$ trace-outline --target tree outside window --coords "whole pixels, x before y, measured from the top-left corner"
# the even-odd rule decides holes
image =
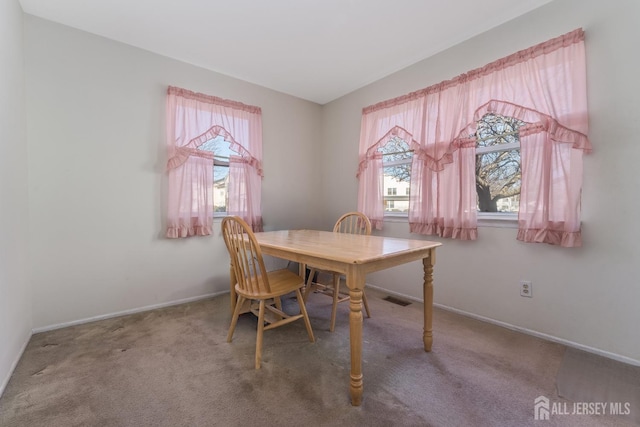
[[[518,212],[521,183],[521,172],[520,145],[518,129],[526,123],[511,117],[505,117],[492,113],[488,113],[477,122],[477,132],[473,136],[477,138],[476,159],[476,187],[479,212]]]

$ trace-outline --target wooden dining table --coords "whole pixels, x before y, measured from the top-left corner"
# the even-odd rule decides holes
[[[362,357],[363,322],[362,307],[362,298],[366,274],[414,261],[422,260],[424,273],[423,285],[424,303],[424,318],[423,343],[425,352],[431,351],[433,341],[432,324],[433,292],[433,271],[435,263],[435,249],[442,244],[438,242],[369,235],[358,235],[312,230],[282,230],[255,233],[256,238],[264,254],[296,262],[300,264],[300,271],[303,279],[307,265],[326,270],[338,272],[345,275],[350,298],[350,347],[351,355],[350,392],[352,405],[357,406],[361,405],[363,390]],[[231,301],[233,310],[236,299],[234,287],[235,279],[232,271],[231,284]]]

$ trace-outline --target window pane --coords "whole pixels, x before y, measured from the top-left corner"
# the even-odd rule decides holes
[[[389,141],[378,149],[379,152],[383,153],[383,163],[394,162],[396,161],[409,160],[412,158],[412,153],[409,146],[405,141],[398,137],[392,137]]]
[[[214,177],[213,190],[213,196],[214,212],[219,213],[227,213],[228,197],[229,159],[229,156],[237,154],[230,148],[230,144],[223,137],[219,136],[202,144],[198,149],[211,152],[215,154],[213,170]]]
[[[520,149],[505,151],[499,151],[476,155],[476,184],[478,200],[478,211],[483,212],[518,212],[521,182]]]
[[[518,131],[519,127],[525,123],[512,117],[505,117],[492,113],[488,113],[481,118],[477,124],[477,130],[476,134],[478,147],[488,147],[503,144],[519,142]]]
[[[391,167],[384,167],[384,174],[383,178],[384,186],[384,212],[408,212],[409,204],[409,180],[411,164],[405,164]]]
[[[409,204],[409,189],[410,183],[411,163],[413,152],[409,151],[410,147],[405,141],[398,137],[392,137],[387,143],[377,150],[383,154],[383,186],[384,184],[383,193],[384,212],[408,212]]]
[[[214,212],[227,212],[228,196],[228,188],[229,166],[217,165],[214,164],[214,185],[213,183],[214,191],[213,195],[214,207]]]
[[[504,147],[504,144],[513,144],[517,147],[519,146],[519,138],[518,129],[526,123],[512,117],[507,117],[492,113],[487,113],[477,123],[477,130],[475,134],[478,148],[485,148],[484,153],[476,155],[476,181],[478,212],[518,212],[521,181],[520,154],[519,148]]]

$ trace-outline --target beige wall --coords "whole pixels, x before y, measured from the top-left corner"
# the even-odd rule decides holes
[[[262,107],[264,149],[263,216],[266,229],[313,226],[318,219],[321,201],[312,195],[318,193],[319,164],[303,160],[318,158],[321,106],[312,103],[25,14],[25,38],[29,149],[29,205],[31,210],[32,274],[34,293],[34,324],[37,329],[115,313],[228,291],[228,257],[216,223],[215,236],[175,240],[163,238],[166,187],[165,162],[165,94],[168,84]]]
[[[0,283],[0,394],[1,394],[18,359],[31,334],[32,320],[31,305],[31,291],[28,279],[28,238],[27,156],[26,118],[25,114],[23,66],[22,11],[17,0],[0,1],[0,202]]]
[[[323,175],[322,199],[335,201],[327,208],[325,227],[342,212],[356,207],[357,181],[355,177],[361,110],[365,106],[434,84],[579,27],[586,31],[588,93],[593,154],[585,157],[583,196],[583,249],[569,249],[516,242],[516,229],[482,227],[477,242],[460,242],[442,239],[444,246],[439,250],[435,273],[435,300],[438,304],[556,339],[623,360],[640,363],[640,343],[636,328],[640,321],[640,280],[636,269],[640,254],[640,223],[636,220],[639,207],[637,165],[639,157],[640,107],[636,97],[640,91],[640,57],[635,53],[640,35],[640,2],[629,0],[610,1],[556,0],[538,9],[326,105],[323,110],[323,158],[325,164],[331,164],[334,173]],[[368,283],[408,296],[421,298],[420,265],[414,264],[368,276]],[[381,234],[415,238],[405,222],[385,223]],[[520,297],[518,283],[522,279],[533,281],[533,299]]]

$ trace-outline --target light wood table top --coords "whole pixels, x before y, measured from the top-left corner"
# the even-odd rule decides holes
[[[379,266],[381,261],[395,260],[396,264],[403,264],[408,257],[412,260],[424,258],[424,252],[441,245],[437,242],[368,235],[359,235],[313,230],[281,230],[255,233],[257,240],[264,252],[270,255],[277,253],[287,254],[286,260],[296,255],[301,259],[316,258],[339,264],[372,264],[371,268],[377,270],[390,267],[390,265]]]

